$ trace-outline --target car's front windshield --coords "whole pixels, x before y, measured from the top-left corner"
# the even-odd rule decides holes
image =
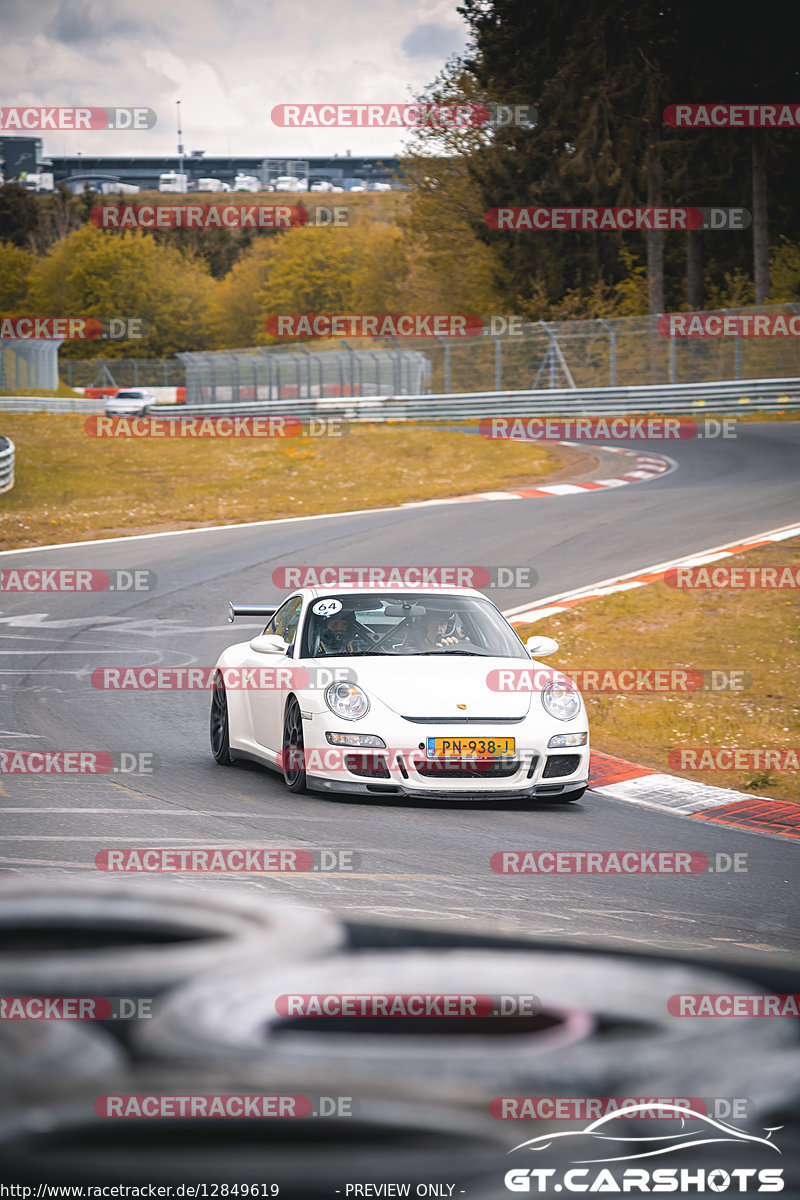
[[[528,655],[520,640],[489,601],[471,596],[443,596],[409,592],[387,593],[354,593],[332,596],[312,602],[304,626],[300,657],[362,656],[367,655],[436,655],[485,656],[526,659]]]

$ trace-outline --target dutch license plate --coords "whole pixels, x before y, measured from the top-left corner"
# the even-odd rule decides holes
[[[447,738],[427,737],[426,742],[426,753],[428,758],[473,757],[488,759],[500,758],[513,756],[515,752],[515,739],[506,737],[490,738],[467,738],[463,737]]]

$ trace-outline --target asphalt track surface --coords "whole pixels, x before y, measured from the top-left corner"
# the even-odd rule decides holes
[[[281,565],[378,564],[530,565],[539,573],[536,588],[489,593],[502,610],[800,520],[800,422],[739,425],[736,440],[630,443],[631,449],[670,454],[679,469],[648,483],[547,499],[447,504],[112,541],[104,544],[3,555],[0,566],[147,568],[157,573],[154,593],[0,595],[0,749],[152,751],[156,764],[153,775],[86,777],[3,776],[0,785],[0,872],[93,873],[98,850],[125,847],[301,847],[357,850],[362,860],[358,873],[235,876],[237,884],[333,910],[350,919],[436,925],[440,928],[685,954],[690,957],[790,964],[800,946],[797,894],[797,846],[775,838],[659,813],[592,793],[573,805],[447,804],[288,794],[279,777],[254,765],[218,768],[208,748],[208,696],[197,692],[98,692],[89,675],[97,666],[210,666],[224,646],[254,635],[258,624],[227,624],[227,602],[265,603],[282,598],[271,582],[272,570]],[[689,850],[748,854],[746,874],[501,876],[491,873],[488,859],[498,849]],[[225,888],[234,876],[182,876]],[[707,664],[713,666],[713,634],[710,630]]]

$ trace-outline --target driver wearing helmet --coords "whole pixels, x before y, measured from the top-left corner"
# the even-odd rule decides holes
[[[354,612],[341,610],[324,620],[319,642],[319,652],[330,654],[356,654],[364,652],[372,648],[372,643],[363,628],[356,619]]]
[[[410,648],[418,652],[431,651],[442,649],[459,643],[461,639],[454,634],[446,635],[446,631],[455,614],[434,611],[428,612],[425,616],[416,618],[405,644]]]

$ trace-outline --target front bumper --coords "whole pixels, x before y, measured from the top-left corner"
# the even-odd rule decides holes
[[[464,790],[454,784],[446,789],[413,786],[405,782],[378,780],[371,782],[355,779],[335,779],[319,776],[307,775],[306,786],[309,791],[375,796],[394,796],[421,799],[444,800],[466,800],[477,802],[488,800],[529,800],[538,798],[557,801],[559,797],[588,787],[588,778],[580,779],[570,778],[568,782],[544,783],[522,788],[489,788]]]

